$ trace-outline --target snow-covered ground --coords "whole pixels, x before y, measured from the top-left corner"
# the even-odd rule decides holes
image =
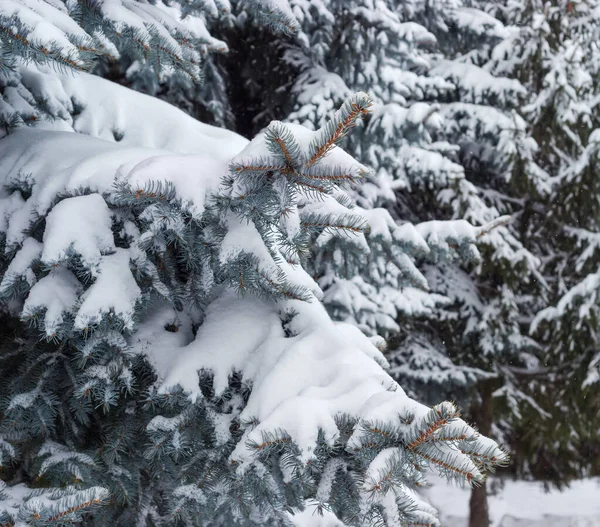
[[[600,478],[576,481],[568,488],[561,492],[554,489],[546,493],[542,484],[533,482],[516,481],[493,478],[488,482],[494,494],[489,500],[492,523],[490,527],[600,527]],[[425,496],[440,512],[442,527],[467,527],[470,488],[452,485],[434,476],[429,476],[431,487],[424,492]],[[344,527],[332,514],[326,512],[322,517],[309,507],[302,513],[294,517],[296,527]]]
[[[498,488],[494,496],[490,497],[490,513],[493,527],[600,527],[600,478],[576,481],[562,492],[554,489],[548,492],[544,490],[543,484],[531,482],[504,480],[504,488]],[[431,479],[432,486],[426,492],[427,498],[441,513],[442,526],[447,527],[467,527],[468,509],[470,493],[469,489],[450,485],[441,480]],[[500,486],[501,481],[497,478],[490,480],[491,487]]]

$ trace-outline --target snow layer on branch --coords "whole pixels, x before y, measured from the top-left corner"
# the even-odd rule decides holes
[[[326,510],[322,511],[319,511],[316,504],[309,504],[303,511],[290,514],[290,519],[296,527],[345,527],[345,524],[340,521],[332,512]]]
[[[99,194],[92,194],[65,199],[60,202],[51,210],[46,219],[46,228],[43,241],[44,247],[41,257],[43,263],[53,264],[68,258],[68,252],[73,251],[79,255],[84,266],[94,269],[98,266],[102,255],[114,251],[115,247],[111,227],[112,223],[109,208]]]
[[[600,233],[591,231],[581,228],[569,227],[565,227],[566,234],[576,240],[578,247],[582,250],[581,254],[577,257],[576,264],[576,269],[579,273],[587,264],[593,265],[593,258],[596,254],[600,254]]]
[[[44,0],[5,0],[0,6],[0,17],[5,17],[5,20],[17,20],[24,25],[25,31],[19,32],[19,28],[14,24],[12,28],[12,34],[17,35],[38,46],[44,46],[50,49],[59,49],[64,57],[80,55],[76,43],[76,39],[92,40],[88,34],[70,17],[66,6],[59,2],[48,2]]]
[[[221,178],[227,173],[226,165],[220,160],[210,157],[194,155],[168,155],[153,156],[138,162],[126,163],[120,168],[117,177],[124,177],[135,188],[142,188],[149,183],[160,181],[167,184],[172,184],[175,191],[176,198],[181,201],[182,208],[198,219],[203,213],[209,197],[218,188]]]
[[[82,112],[72,118],[73,127],[76,131],[99,138],[115,141],[127,146],[139,146],[182,153],[205,153],[214,158],[229,159],[233,153],[242,149],[248,141],[235,133],[199,122],[173,106],[156,98],[142,94],[97,77],[82,73],[81,74],[57,76],[68,99],[74,99]]]
[[[429,336],[415,333],[402,342],[397,351],[392,352],[396,359],[389,372],[402,381],[406,380],[424,384],[432,384],[436,386],[467,386],[475,381],[487,376],[482,370],[465,366],[456,366],[447,355],[443,346],[437,346],[431,342]]]
[[[44,322],[46,335],[51,337],[64,320],[64,313],[71,313],[78,300],[82,288],[76,277],[68,270],[61,267],[52,271],[35,283],[29,293],[22,310],[22,317],[27,318],[32,317],[41,310],[45,310]]]
[[[176,311],[172,306],[162,304],[152,309],[144,320],[137,324],[136,331],[129,339],[130,349],[132,353],[147,355],[160,376],[169,370],[169,363],[176,354],[180,353],[179,349],[189,344],[194,338],[191,319],[186,313]],[[177,331],[168,331],[164,329],[169,326],[177,327]]]
[[[8,244],[20,243],[34,215],[45,215],[59,194],[77,193],[82,187],[101,194],[111,194],[116,178],[136,186],[143,186],[159,179],[173,184],[178,198],[188,204],[194,204],[192,210],[196,215],[202,212],[206,195],[218,185],[221,177],[227,173],[227,166],[224,160],[215,159],[203,156],[176,156],[167,152],[137,148],[128,148],[124,145],[96,139],[79,134],[26,130],[17,132],[0,142],[0,153],[5,181],[16,179],[22,173],[35,174],[31,197],[17,210],[9,214],[7,240]],[[11,196],[0,190],[0,199],[3,211],[14,210]],[[63,238],[60,249],[53,248],[47,257],[56,256],[67,247]],[[96,241],[90,241],[85,251],[90,258]],[[176,166],[186,169],[186,173],[172,169]],[[90,196],[86,200],[99,200]],[[62,205],[59,210],[63,210],[68,205]],[[53,170],[44,170],[51,165]]]
[[[297,102],[294,110],[288,118],[289,121],[296,122],[310,129],[314,129],[323,124],[324,120],[333,113],[339,102],[351,94],[351,90],[346,85],[340,76],[327,70],[321,66],[315,65],[308,65],[300,74],[292,90],[294,96]],[[305,58],[297,58],[290,53],[286,57],[289,62],[300,66]]]
[[[362,276],[356,276],[349,280],[338,278],[331,281],[326,278],[319,282],[326,284],[323,300],[329,311],[335,319],[356,325],[367,335],[373,335],[376,331],[384,335],[395,333],[401,330],[396,320],[400,314],[409,317],[427,316],[432,315],[436,307],[447,302],[445,297],[414,287],[401,287],[395,286],[391,283],[377,286],[367,282]],[[390,278],[395,275],[393,269],[389,268]]]
[[[0,294],[8,289],[13,281],[21,277],[25,278],[29,285],[33,285],[35,281],[35,276],[30,268],[33,261],[40,257],[43,245],[33,238],[27,238],[12,260],[5,273],[0,284]]]
[[[39,127],[56,129],[71,130],[113,142],[119,142],[121,146],[144,147],[182,153],[205,153],[214,158],[227,159],[244,147],[249,142],[235,133],[199,122],[175,107],[158,99],[129,89],[104,79],[84,73],[59,74],[49,67],[29,65],[20,67],[23,96],[33,105],[40,104],[48,110],[51,120],[45,120],[41,114]]]
[[[116,197],[115,181],[128,184],[137,189],[161,180],[172,185],[176,199],[195,216],[202,215],[207,198],[218,186],[223,175],[227,173],[226,161],[204,156],[176,155],[149,149],[133,148],[80,134],[29,129],[16,132],[0,142],[0,156],[4,182],[19,180],[22,173],[30,174],[31,195],[24,201],[5,189],[0,190],[0,211],[5,223],[7,248],[23,244],[12,264],[11,272],[4,277],[4,288],[9,286],[15,275],[24,276],[32,288],[22,310],[22,317],[34,317],[42,313],[47,337],[54,336],[68,314],[74,317],[76,327],[82,329],[99,322],[106,315],[116,315],[127,328],[132,328],[135,306],[140,297],[140,290],[131,272],[130,261],[139,259],[138,249],[116,249],[113,238],[112,217],[107,204],[114,204]],[[41,253],[42,262],[56,266],[76,255],[95,279],[80,298],[82,287],[71,271],[59,266],[36,283],[30,266]],[[24,233],[37,218],[45,216],[46,221],[41,248]],[[89,194],[70,197],[56,203],[57,197],[79,193],[82,188]],[[235,148],[235,140],[229,145]]]
[[[363,413],[360,409],[371,396],[395,387],[401,406],[405,403],[412,408],[427,409],[411,401],[371,357],[377,357],[384,362],[380,353],[369,340],[350,326],[332,323],[320,304],[315,302],[294,305],[300,313],[294,323],[303,330],[296,337],[285,338],[275,307],[255,299],[241,300],[231,292],[226,292],[210,306],[206,319],[193,343],[184,348],[177,359],[170,365],[162,390],[177,383],[196,396],[200,396],[196,371],[205,368],[214,372],[216,392],[225,388],[228,376],[235,371],[243,371],[245,378],[253,384],[252,394],[241,416],[243,420],[256,419],[261,423],[248,433],[247,439],[262,442],[262,434],[278,430],[285,430],[299,446],[305,459],[309,459],[316,442],[319,428],[323,430],[328,441],[332,441],[339,435],[334,416],[343,413],[354,415]],[[242,441],[232,456],[238,461],[251,460],[252,451]],[[232,325],[243,329],[238,332],[239,338],[223,338],[224,330]],[[389,413],[387,420],[395,420],[395,414]]]
[[[170,364],[166,364],[165,370],[157,372],[164,378],[161,389],[165,391],[178,384],[194,398],[201,396],[198,380],[198,371],[204,369],[212,371],[214,375],[214,389],[217,394],[221,394],[228,386],[228,377],[235,372],[250,372],[256,370],[262,357],[258,349],[271,336],[281,337],[283,333],[277,314],[271,305],[254,298],[238,298],[234,292],[229,291],[213,302],[209,307],[206,317],[193,342],[181,349]],[[236,328],[236,332],[230,332],[232,327]]]
[[[52,206],[58,194],[76,193],[80,188],[85,188],[101,193],[111,191],[117,170],[124,162],[134,160],[138,161],[150,155],[150,150],[117,148],[113,144],[77,134],[30,130],[23,130],[13,134],[0,142],[0,157],[5,181],[17,180],[21,173],[34,174],[31,196],[18,210],[8,214],[11,196],[5,191],[0,191],[0,201],[3,212],[8,215],[7,245],[21,242],[24,238],[24,230],[27,229],[35,216],[44,216]],[[53,170],[46,170],[50,165]]]
[[[488,104],[492,101],[501,107],[514,107],[518,105],[520,97],[525,95],[526,91],[519,81],[502,77],[495,77],[485,70],[475,65],[446,60],[438,60],[428,73],[434,76],[438,76],[454,83],[460,93],[462,102],[476,104]]]
[[[122,249],[117,249],[115,253],[103,257],[99,265],[98,276],[93,286],[88,289],[82,296],[82,302],[75,319],[75,328],[84,329],[100,321],[104,315],[112,312],[124,320],[127,329],[133,329],[133,322],[132,317],[135,311],[135,304],[140,296],[141,292],[129,268],[129,251]]]
[[[531,333],[535,333],[542,322],[552,322],[560,324],[560,319],[570,312],[577,311],[577,318],[576,328],[581,325],[585,324],[591,313],[597,310],[597,307],[600,301],[600,272],[590,274],[564,294],[555,307],[549,307],[538,313],[532,322],[530,328]]]
[[[81,489],[68,485],[61,489],[51,488],[44,488],[32,489],[24,484],[19,484],[8,487],[4,482],[0,482],[0,513],[7,514],[16,519],[15,527],[23,527],[36,522],[51,523],[56,517],[75,524],[81,517],[75,512],[81,509],[83,504],[100,504],[111,495],[107,489],[97,486]]]
[[[290,301],[297,314],[291,325],[296,336],[286,338],[274,306],[254,300],[240,300],[230,291],[226,291],[208,309],[207,316],[196,337],[168,367],[161,391],[166,391],[175,383],[185,387],[195,397],[202,397],[197,385],[196,370],[208,369],[215,374],[214,386],[217,391],[224,389],[227,377],[235,371],[240,371],[253,388],[247,405],[240,415],[242,421],[256,423],[247,429],[231,456],[242,467],[252,463],[255,450],[251,445],[262,444],[268,434],[279,431],[289,437],[299,449],[301,459],[305,462],[312,458],[320,431],[329,445],[340,435],[335,418],[343,414],[355,415],[365,422],[377,422],[384,426],[398,426],[398,415],[410,414],[425,420],[429,410],[407,397],[401,388],[386,374],[378,363],[386,363],[378,349],[353,326],[332,323],[319,303]],[[357,426],[348,446],[353,448],[360,445],[364,432]],[[223,330],[233,326],[242,328],[238,338],[223,338]],[[465,458],[464,462],[475,474],[478,470]]]
[[[409,101],[414,100],[418,101],[436,99],[441,98],[448,94],[455,86],[452,82],[439,76],[425,77],[411,71],[407,71],[399,68],[394,65],[384,65],[381,69],[381,81],[385,82],[387,98],[383,100],[389,99],[389,103],[405,104]],[[428,61],[425,68],[429,69],[431,66]]]
[[[468,31],[480,36],[484,36],[489,39],[498,38],[496,39],[505,38],[508,34],[508,29],[497,19],[482,10],[463,6],[450,10],[450,18],[460,31]]]
[[[383,139],[387,144],[397,141],[398,134],[408,141],[414,138],[413,142],[418,144],[428,142],[429,136],[426,130],[442,128],[443,120],[438,112],[439,108],[437,104],[432,105],[425,103],[417,102],[408,107],[404,107],[394,103],[374,106],[368,131],[372,133],[379,129],[383,132]]]
[[[99,56],[118,57],[123,49],[140,60],[151,62],[157,69],[157,74],[163,74],[175,68],[196,81],[200,76],[201,53],[208,51],[227,51],[227,45],[209,35],[204,23],[203,10],[215,16],[220,14],[213,2],[197,2],[192,6],[187,4],[181,9],[130,0],[99,0],[91,4],[82,4],[74,11],[73,6],[51,0],[5,0],[0,7],[0,23],[4,37],[16,56],[42,63],[47,63],[64,70],[90,70],[92,60]],[[224,12],[228,11],[228,6],[221,4]],[[187,24],[182,21],[183,15],[188,19]],[[205,9],[212,4],[213,10]]]
[[[39,474],[42,475],[57,465],[61,464],[69,460],[75,460],[80,463],[88,465],[94,465],[94,460],[89,455],[76,451],[68,449],[66,446],[47,440],[41,447],[38,454],[45,457],[44,461],[39,469]],[[73,475],[78,479],[82,480],[82,474],[77,470]],[[72,464],[73,468],[77,468],[75,464]]]

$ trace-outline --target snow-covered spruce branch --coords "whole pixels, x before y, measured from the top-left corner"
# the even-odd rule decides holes
[[[492,230],[504,225],[508,224],[511,220],[511,215],[505,215],[501,216],[485,225],[479,228],[477,234],[477,238],[480,238],[485,235],[492,231]]]
[[[59,69],[88,71],[97,57],[104,56],[117,60],[122,53],[153,65],[158,74],[164,74],[170,67],[198,82],[202,77],[201,64],[205,54],[228,52],[227,44],[212,36],[207,28],[206,20],[228,15],[232,9],[229,0],[177,1],[170,5],[148,3],[131,0],[80,2],[73,6],[45,0],[35,2],[9,0],[0,7],[0,49],[9,50],[12,58],[21,57],[27,62],[53,65]],[[248,5],[259,22],[276,30],[291,33],[298,32],[298,23],[287,4],[268,0],[257,0]]]

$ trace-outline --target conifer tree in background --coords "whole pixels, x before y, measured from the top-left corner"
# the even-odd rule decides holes
[[[399,224],[386,211],[363,206],[383,185],[363,165],[337,146],[355,124],[370,113],[371,99],[364,93],[349,94],[316,130],[274,121],[250,142],[233,133],[202,124],[165,103],[83,72],[99,54],[125,61],[147,75],[150,67],[162,83],[195,82],[202,72],[202,53],[225,47],[207,32],[204,18],[229,9],[225,0],[167,5],[125,0],[74,5],[36,0],[13,0],[0,6],[1,82],[3,137],[0,141],[0,261],[2,316],[0,450],[2,454],[1,523],[11,525],[52,525],[79,522],[95,525],[293,525],[300,511],[326,513],[346,525],[439,525],[435,511],[415,494],[430,466],[449,478],[481,485],[485,472],[507,461],[501,448],[466,424],[450,402],[428,408],[414,401],[384,370],[387,364],[379,349],[353,324],[332,321],[320,301],[324,292],[306,270],[337,269],[340,250],[362,261],[380,253],[389,256],[395,278],[427,285],[414,263],[416,255],[430,255],[439,265],[458,256],[478,258],[476,243],[506,220],[495,218],[477,227],[461,219]],[[301,25],[284,3],[266,0],[247,4],[253,19],[281,32],[296,32]],[[334,252],[309,250],[314,240]],[[365,179],[364,191],[346,188]]]
[[[600,220],[598,204],[599,189],[596,174],[598,155],[598,137],[596,129],[600,123],[598,108],[598,41],[600,22],[597,1],[509,2],[494,6],[495,14],[517,27],[493,51],[490,66],[495,70],[519,79],[528,89],[530,98],[523,111],[540,146],[536,156],[537,162],[549,172],[552,178],[552,191],[542,199],[531,200],[523,230],[526,243],[542,257],[544,278],[549,290],[547,305],[539,306],[531,324],[531,333],[538,338],[544,349],[543,365],[529,381],[529,389],[546,395],[540,399],[545,412],[553,416],[523,431],[518,439],[520,449],[529,451],[518,455],[516,460],[521,469],[561,484],[572,478],[598,472],[598,402],[600,398],[600,356],[598,352],[598,316],[600,312],[598,270],[600,262]],[[521,463],[522,457],[530,462]]]
[[[457,10],[455,16],[447,22],[448,31],[437,31],[440,46],[449,50],[451,60],[437,60],[432,71],[456,85],[441,102],[441,111],[446,123],[444,139],[459,145],[458,161],[464,169],[466,177],[480,199],[476,200],[469,196],[460,203],[458,214],[478,223],[495,211],[512,216],[506,229],[493,231],[482,240],[483,260],[467,276],[461,271],[450,272],[451,280],[433,267],[439,289],[452,299],[451,309],[443,308],[442,325],[439,330],[448,352],[454,361],[484,370],[487,375],[476,383],[470,406],[472,418],[484,432],[508,441],[528,418],[536,422],[549,418],[538,401],[540,394],[523,386],[521,377],[530,373],[540,361],[541,348],[528,334],[528,327],[523,322],[535,303],[543,299],[545,293],[538,255],[524,247],[522,236],[524,211],[529,196],[547,196],[550,188],[549,175],[536,162],[537,143],[530,135],[525,121],[517,112],[527,92],[521,84],[498,73],[490,75],[486,64],[489,51],[509,30],[487,15],[470,7]],[[489,524],[486,490],[483,486],[472,491],[469,523],[471,527],[485,526]]]

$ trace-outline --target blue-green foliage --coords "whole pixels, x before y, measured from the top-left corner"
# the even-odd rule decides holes
[[[428,410],[411,401],[389,377],[389,389],[376,382],[377,389],[394,408],[371,418],[342,412],[334,415],[337,439],[319,428],[310,456],[289,430],[260,428],[262,422],[239,418],[255,388],[249,371],[230,371],[225,389],[217,388],[217,370],[200,369],[195,398],[180,387],[156,384],[155,370],[144,355],[134,350],[135,331],[166,306],[175,314],[195,313],[195,332],[202,330],[214,299],[231,288],[245,298],[257,298],[280,309],[280,324],[288,329],[287,341],[297,343],[293,308],[315,302],[314,291],[285,270],[306,258],[314,233],[359,233],[367,228],[363,217],[352,213],[351,200],[343,197],[342,187],[361,178],[367,170],[335,146],[371,104],[366,94],[351,97],[324,128],[314,133],[300,127],[275,122],[232,161],[221,182],[203,204],[183,200],[175,183],[150,180],[141,185],[122,178],[100,194],[89,188],[55,195],[52,208],[31,221],[18,242],[8,241],[13,234],[3,230],[2,297],[7,330],[3,344],[0,438],[7,480],[19,487],[28,486],[33,494],[3,512],[10,522],[22,517],[34,526],[83,519],[97,525],[151,522],[155,525],[290,525],[290,511],[303,509],[308,501],[331,510],[348,525],[380,524],[395,520],[438,525],[435,513],[408,489],[423,482],[429,464],[453,479],[481,482],[484,472],[505,461],[503,452],[464,423],[453,405],[445,403]],[[57,255],[48,245],[62,225],[67,236],[71,226],[55,223],[62,212],[75,210],[83,203],[98,225],[110,217],[111,240],[104,240],[96,225]],[[28,137],[59,145],[68,140],[79,149],[88,141],[81,135],[23,131],[3,140],[7,155],[18,143],[26,150]],[[6,199],[37,202],[44,175],[19,175],[5,184]],[[249,224],[256,230],[260,244],[226,254],[222,246],[237,226]],[[114,304],[100,303],[96,313],[85,311],[103,283],[105,296]],[[101,250],[98,262],[86,252],[85,238],[94,235]],[[124,307],[111,296],[110,282],[124,285],[116,296],[131,303]],[[163,325],[165,334],[185,330],[174,320]],[[164,343],[150,354],[178,352]],[[340,198],[331,210],[322,207],[338,193]],[[393,485],[398,496],[392,503],[385,497]],[[89,517],[88,506],[105,505]],[[39,295],[48,288],[52,296]]]
[[[179,75],[188,83],[200,80],[204,55],[227,47],[208,33],[207,17],[228,16],[227,0],[204,0],[167,4],[127,0],[87,3],[19,0],[0,12],[0,114],[6,135],[0,146],[3,151],[0,238],[0,300],[2,319],[0,406],[0,448],[5,486],[0,491],[0,519],[8,524],[57,525],[81,521],[93,525],[291,525],[291,514],[311,503],[317,511],[330,510],[347,525],[439,524],[436,513],[412,491],[423,483],[429,465],[449,477],[480,485],[486,472],[507,460],[501,449],[465,424],[452,404],[442,403],[429,410],[410,399],[380,367],[386,360],[355,327],[334,325],[318,301],[322,291],[304,270],[326,268],[330,277],[355,274],[366,263],[387,261],[374,271],[375,283],[429,287],[413,261],[422,252],[436,259],[478,255],[474,242],[494,224],[476,228],[463,221],[398,225],[385,210],[367,210],[369,189],[355,199],[346,190],[366,180],[370,190],[377,186],[368,169],[336,146],[370,109],[372,100],[363,92],[346,98],[340,109],[314,133],[298,125],[274,122],[227,165],[210,157],[152,157],[151,152],[128,173],[127,162],[140,162],[140,150],[127,149],[128,134],[111,122],[111,143],[76,133],[17,129],[47,116],[72,124],[84,110],[93,124],[94,108],[85,108],[76,87],[94,85],[89,76],[74,77],[82,84],[52,77],[52,70],[84,71],[104,59],[134,63],[163,80]],[[253,360],[241,365],[227,355],[221,368],[176,361],[196,343],[205,357],[227,348],[201,338],[218,316],[223,305],[251,311],[256,324],[274,319],[273,336],[246,352]],[[245,413],[251,397],[278,400],[284,390],[260,391],[280,354],[287,361],[308,352],[317,355],[319,377],[267,413],[259,403],[262,419]],[[256,20],[286,34],[299,33],[299,23],[286,2],[247,2],[247,12]],[[301,364],[292,362],[289,386],[303,379]],[[236,319],[218,337],[236,343]],[[174,366],[166,371],[157,364],[167,356]],[[151,178],[134,179],[154,166]],[[188,370],[184,378],[163,376]]]
[[[34,124],[42,116],[32,114],[30,105],[43,114],[53,112],[43,104],[34,105],[32,100],[36,95],[21,85],[22,67],[49,67],[61,72],[90,71],[111,75],[115,68],[128,68],[133,84],[141,90],[156,94],[162,86],[172,86],[175,103],[200,89],[202,98],[219,123],[225,123],[230,116],[228,106],[222,102],[226,91],[224,81],[211,56],[229,52],[226,42],[212,36],[212,26],[219,20],[227,21],[232,17],[230,0],[161,1],[129,0],[68,2],[64,0],[11,1],[0,9],[0,120],[4,135],[25,124]],[[270,0],[258,0],[242,3],[254,21],[265,29],[290,35],[298,31],[298,23],[285,3],[279,4]],[[209,83],[202,87],[205,71]]]

